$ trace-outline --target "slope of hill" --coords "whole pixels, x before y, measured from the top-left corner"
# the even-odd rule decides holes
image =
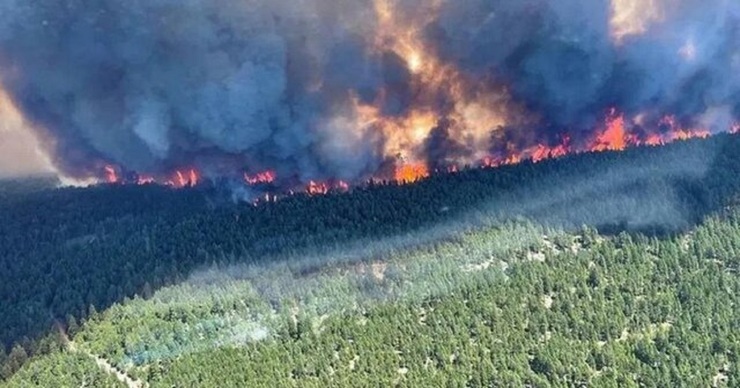
[[[29,376],[45,381],[37,368],[54,370],[73,362],[52,326],[63,321],[80,347],[150,385],[208,385],[222,378],[253,385],[278,381],[290,384],[409,383],[542,383],[545,379],[565,385],[601,379],[620,385],[636,373],[649,381],[705,382],[732,378],[732,368],[724,368],[737,354],[729,328],[738,322],[729,300],[737,289],[733,253],[737,234],[735,217],[712,218],[692,234],[685,234],[708,215],[731,205],[740,185],[740,137],[723,136],[619,153],[584,154],[546,162],[442,175],[410,186],[376,185],[321,197],[298,196],[258,207],[228,203],[226,195],[211,187],[177,191],[154,186],[51,190],[1,197],[0,292],[4,302],[0,331],[7,350],[2,374],[14,385],[30,384]],[[83,377],[91,364],[84,362],[64,376],[72,381]],[[483,373],[469,369],[481,362]]]
[[[738,251],[740,247],[740,212],[711,219],[691,233],[662,239],[626,235],[605,239],[589,228],[573,235],[524,223],[512,223],[360,263],[329,268],[300,276],[282,265],[217,267],[197,273],[183,283],[157,291],[151,298],[128,300],[90,318],[80,329],[74,329],[77,346],[104,359],[152,387],[190,386],[209,387],[236,386],[525,386],[708,386],[740,383],[740,371],[736,368],[740,347],[736,328],[740,322],[735,296],[740,290]],[[90,362],[64,363],[71,354],[57,350],[30,363],[9,381],[9,386],[48,386],[60,377],[48,371],[63,371],[65,380],[80,386]]]

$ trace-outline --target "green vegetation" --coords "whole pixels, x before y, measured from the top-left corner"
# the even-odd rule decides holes
[[[69,353],[55,352],[51,354],[39,357],[20,371],[7,383],[7,387],[37,387],[41,388],[56,387],[108,387],[125,388],[126,386],[111,375],[106,373],[97,366],[94,360],[80,353]]]
[[[547,162],[437,176],[413,186],[376,185],[322,197],[299,196],[263,206],[233,205],[216,187],[174,191],[152,186],[27,191],[22,195],[0,195],[0,275],[0,295],[4,301],[0,324],[2,373],[12,387],[60,381],[56,386],[95,385],[118,384],[94,364],[97,356],[151,386],[522,386],[573,386],[706,386],[714,384],[740,385],[737,363],[740,319],[734,304],[740,285],[737,274],[740,243],[740,218],[732,205],[740,183],[740,138],[730,135],[620,153],[587,154]],[[73,352],[52,326],[62,322],[78,347]]]
[[[711,219],[690,234],[659,239],[621,235],[607,240],[588,229],[578,234],[567,234],[523,223],[511,223],[372,261],[330,268],[304,275],[293,275],[284,266],[213,268],[197,274],[182,284],[157,291],[150,299],[133,298],[92,317],[73,337],[80,348],[102,357],[153,387],[188,386],[371,386],[400,384],[406,386],[574,386],[705,386],[740,383],[738,369],[740,313],[734,304],[740,287],[737,271],[740,265],[740,212]],[[12,378],[11,384],[23,384],[29,376],[28,369],[42,371],[55,365],[44,356],[40,362],[32,362]],[[86,364],[65,368],[71,376],[83,376]]]

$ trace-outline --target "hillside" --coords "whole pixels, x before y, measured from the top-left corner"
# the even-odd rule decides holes
[[[100,357],[153,387],[188,386],[214,387],[231,386],[490,386],[569,386],[586,384],[596,386],[710,386],[714,384],[736,386],[740,381],[737,366],[740,340],[735,329],[740,322],[735,296],[740,290],[736,250],[740,249],[740,213],[724,219],[711,219],[692,233],[660,240],[622,235],[613,239],[602,239],[591,230],[568,234],[519,223],[492,228],[375,261],[326,269],[312,274],[296,275],[283,265],[213,268],[198,273],[183,283],[160,290],[150,298],[128,300],[88,319],[81,329],[72,329],[77,347]],[[75,387],[99,375],[89,359],[75,358],[75,352],[56,351],[31,362],[10,380],[8,386],[52,386],[63,380]]]
[[[740,323],[730,300],[740,288],[735,252],[740,234],[733,203],[740,186],[740,137],[722,136],[626,151],[576,155],[549,161],[439,175],[413,185],[373,185],[319,197],[301,195],[259,206],[231,203],[229,193],[213,186],[174,191],[156,186],[103,186],[86,189],[0,191],[0,213],[5,221],[0,227],[0,294],[4,302],[0,331],[8,353],[2,373],[11,386],[48,385],[61,376],[74,387],[95,378],[99,385],[117,384],[96,367],[95,356],[150,386],[219,386],[270,385],[445,385],[572,385],[584,382],[600,386],[666,382],[695,386],[736,381],[737,342],[731,329]],[[69,332],[81,353],[72,351],[55,326]]]

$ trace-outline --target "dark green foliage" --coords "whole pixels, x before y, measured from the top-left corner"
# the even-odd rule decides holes
[[[265,267],[256,272],[260,279],[235,269],[218,271],[222,277],[209,276],[209,284],[194,280],[160,290],[148,300],[138,298],[111,307],[82,328],[75,341],[154,387],[189,386],[211,387],[332,386],[617,386],[736,386],[740,315],[734,304],[740,283],[735,270],[739,262],[736,255],[707,257],[707,251],[733,251],[740,247],[740,212],[710,219],[690,234],[664,238],[595,238],[588,250],[579,244],[574,251],[546,243],[531,257],[532,238],[575,242],[583,237],[543,230],[532,225],[510,225],[469,234],[460,239],[397,253],[381,264],[396,271],[394,282],[365,271],[375,263],[358,263],[338,271],[328,271],[291,278],[276,311],[256,288],[262,283],[280,280],[282,269]],[[254,332],[264,326],[270,334],[245,340],[234,335]],[[509,265],[483,266],[492,257]],[[596,288],[590,279],[595,272],[600,280]],[[370,295],[363,289],[373,282],[375,287]]]
[[[28,360],[28,355],[25,349],[19,344],[13,347],[10,353],[7,357],[0,373],[3,377],[7,378],[11,376],[22,367],[24,363]]]
[[[622,386],[633,383],[627,371],[641,375],[643,385],[705,385],[709,373],[738,352],[729,327],[738,323],[726,302],[727,290],[740,290],[732,275],[737,273],[736,218],[710,218],[687,245],[672,233],[684,232],[711,213],[732,205],[740,186],[740,137],[725,135],[658,148],[575,156],[553,161],[438,176],[411,186],[372,185],[347,193],[314,198],[298,196],[262,206],[224,203],[217,189],[207,187],[176,191],[154,186],[27,191],[0,195],[0,299],[0,341],[6,345],[8,376],[20,366],[17,360],[38,355],[59,352],[36,341],[55,324],[81,328],[79,339],[107,358],[156,385],[198,386],[228,376],[236,387],[245,382],[281,382],[303,386],[349,385],[360,380],[372,385],[439,385],[570,386],[591,380],[595,385]],[[227,269],[234,265],[268,269],[272,263],[283,263],[267,280],[252,275],[231,280],[249,284],[240,301],[230,298],[181,306],[157,300],[157,290],[184,282],[196,270],[207,267]],[[390,266],[381,280],[364,277],[340,277],[319,293],[311,282],[285,294],[292,279],[322,278],[329,263],[340,272],[350,270],[343,263],[380,258],[401,262],[439,262],[409,277],[406,263]],[[246,348],[204,348],[197,338],[223,340],[239,334],[229,314],[260,321],[274,310],[283,319],[267,319],[274,335],[265,341],[239,340]],[[514,239],[499,253],[497,233],[479,232],[460,240],[462,231],[487,227],[518,216],[536,221],[544,227],[527,226],[529,234],[541,237]],[[460,272],[461,265],[486,263],[493,256],[511,265],[502,280],[500,271]],[[313,307],[291,325],[291,301]],[[541,239],[546,227],[584,231]],[[435,306],[425,325],[418,327],[419,306]],[[323,335],[316,334],[315,314],[328,314]],[[540,297],[557,294],[551,308],[542,309]],[[362,353],[350,374],[345,356]],[[152,310],[128,311],[129,306],[159,306]],[[334,301],[326,295],[344,295],[349,290],[354,296]],[[615,236],[607,242],[595,230]],[[621,341],[625,329],[637,334]],[[332,357],[339,351],[342,366]]]

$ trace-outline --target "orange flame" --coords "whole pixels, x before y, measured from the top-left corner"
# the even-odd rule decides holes
[[[522,109],[514,105],[506,91],[496,89],[487,83],[473,78],[453,65],[442,60],[424,37],[426,28],[436,19],[443,4],[442,0],[432,0],[425,2],[415,9],[403,9],[397,6],[397,0],[373,0],[378,25],[377,34],[368,37],[374,56],[393,54],[404,63],[411,76],[410,86],[413,90],[414,99],[407,112],[399,116],[389,117],[384,114],[384,107],[392,91],[382,89],[374,101],[363,101],[355,95],[350,95],[351,111],[349,119],[357,133],[383,133],[383,156],[389,159],[395,159],[402,164],[420,164],[424,159],[424,146],[432,131],[441,126],[450,140],[457,143],[471,151],[453,161],[462,165],[476,164],[487,155],[491,145],[491,132],[510,124],[514,117],[519,118]],[[441,113],[438,108],[440,99],[449,100],[449,109]],[[412,174],[410,181],[426,176],[428,172],[421,174]]]
[[[181,171],[177,171],[176,173],[177,179],[177,183],[179,187],[183,187],[187,185],[188,182],[185,179],[184,175]]]
[[[172,186],[178,188],[193,187],[198,185],[200,178],[198,172],[194,169],[191,169],[183,171],[178,170],[174,173],[174,177],[170,180],[166,182],[166,185]]]
[[[267,184],[272,183],[277,179],[277,174],[273,171],[264,171],[252,176],[246,173],[244,175],[244,179],[247,184],[252,185]]]
[[[664,144],[664,140],[662,138],[659,134],[651,134],[649,135],[648,135],[647,139],[643,141],[643,144],[651,146],[659,146]]]
[[[625,120],[623,115],[617,113],[616,109],[612,109],[609,114],[606,121],[606,129],[602,134],[597,137],[595,142],[590,149],[592,151],[605,151],[610,150],[614,151],[619,150],[619,151],[624,150],[627,144],[627,136],[625,126]]]
[[[117,183],[120,181],[117,170],[114,166],[108,165],[107,164],[104,168],[106,176],[106,180],[107,182],[112,184]]]
[[[671,115],[665,116],[659,121],[659,125],[667,129],[662,133],[651,133],[640,136],[636,134],[629,133],[624,115],[612,109],[607,117],[604,131],[596,137],[596,139],[588,151],[620,151],[632,146],[639,146],[644,145],[655,146],[662,145],[681,140],[687,140],[695,138],[706,138],[711,136],[711,131],[702,128],[690,129],[681,127],[676,117]]]
[[[137,184],[139,185],[143,185],[156,183],[156,179],[154,177],[145,175],[140,175],[137,179]]]
[[[631,132],[633,124],[640,123],[640,116],[628,121],[623,114],[614,109],[610,109],[606,116],[603,129],[595,135],[588,147],[573,148],[570,144],[570,137],[564,137],[559,145],[551,146],[540,144],[520,150],[510,144],[506,153],[496,156],[490,155],[483,158],[480,163],[482,167],[496,167],[520,163],[524,160],[530,160],[536,163],[546,159],[559,158],[572,153],[612,151],[621,151],[630,147],[641,146],[655,146],[667,144],[672,142],[697,138],[705,138],[711,136],[711,131],[702,128],[688,129],[681,126],[675,116],[667,115],[657,123],[666,130],[658,133],[639,134]],[[729,132],[740,132],[740,122],[731,128]]]
[[[397,168],[395,172],[395,181],[399,183],[413,183],[428,177],[430,175],[428,168],[425,164],[420,163],[416,164],[409,164],[403,165]]]
[[[528,157],[535,163],[548,159],[559,158],[565,156],[570,153],[570,137],[565,136],[561,144],[554,146],[549,146],[540,144],[531,149],[524,153],[531,156]]]
[[[328,193],[329,191],[329,187],[326,183],[318,182],[311,180],[313,181],[310,181],[306,188],[306,192],[310,195],[324,195]]]
[[[345,192],[350,190],[350,184],[347,182],[341,180],[336,183],[336,189]]]
[[[667,143],[679,140],[687,140],[693,138],[706,138],[712,135],[707,129],[689,129],[681,128],[675,116],[665,116],[660,122],[660,124],[668,127],[669,129],[668,133],[661,139],[663,143]]]
[[[644,123],[646,115],[638,115],[629,119],[614,108],[608,111],[601,129],[594,135],[592,140],[586,144],[572,145],[570,136],[563,136],[559,144],[537,144],[530,146],[520,146],[513,143],[507,144],[504,151],[496,155],[486,155],[477,160],[476,164],[484,167],[496,167],[516,164],[526,160],[536,163],[546,160],[565,156],[569,154],[585,152],[620,151],[630,147],[641,146],[654,146],[696,138],[705,138],[711,136],[711,132],[702,128],[685,128],[675,116],[666,115],[656,123],[659,129],[645,133],[645,128],[652,128]],[[430,177],[430,170],[427,164],[423,162],[407,161],[401,156],[393,173],[393,180],[401,184],[413,183]],[[325,195],[333,190],[345,192],[350,190],[350,183],[340,180],[323,182],[311,180],[302,191],[310,195]],[[177,189],[197,185],[200,180],[198,171],[193,168],[175,171],[170,179],[164,183]],[[273,171],[264,171],[254,175],[244,174],[244,180],[246,184],[254,185],[274,182],[278,175]],[[111,165],[104,166],[105,180],[111,183],[128,183],[121,179],[118,167]],[[154,176],[139,175],[135,182],[129,183],[144,184],[159,182]],[[268,193],[254,202],[275,202],[281,197],[274,193]],[[458,172],[462,164],[451,163],[446,169],[450,173]],[[740,123],[735,123],[727,130],[732,133],[740,133]],[[295,191],[289,190],[284,195],[296,195]],[[373,176],[370,181],[380,180],[381,176]],[[363,107],[370,112],[375,107]]]

